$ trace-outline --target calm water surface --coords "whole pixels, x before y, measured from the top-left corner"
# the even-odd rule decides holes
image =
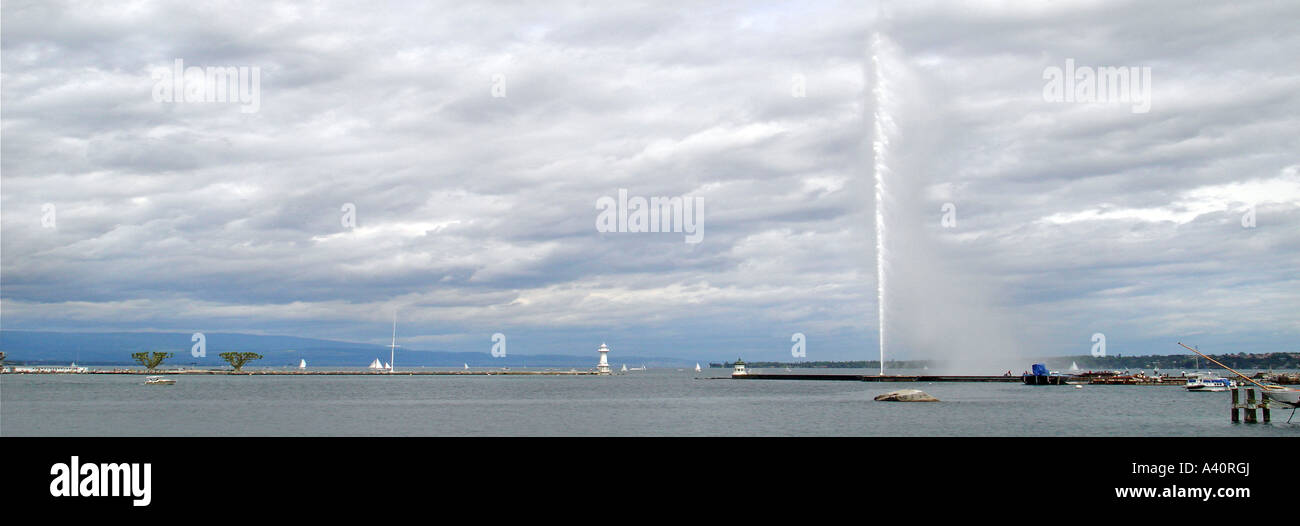
[[[713,369],[702,372],[656,369],[614,376],[171,376],[179,381],[173,386],[145,386],[141,375],[0,375],[0,436],[775,436],[1300,436],[1300,414],[1288,425],[1289,410],[1273,412],[1273,425],[1230,424],[1228,393],[1190,393],[1179,387],[1102,386],[1066,387],[976,383],[884,383],[819,381],[729,380],[729,370]],[[901,388],[919,388],[941,399],[943,403],[884,403],[871,400],[875,395]],[[833,373],[874,375],[874,371],[838,370]]]

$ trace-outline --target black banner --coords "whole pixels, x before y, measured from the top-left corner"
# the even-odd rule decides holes
[[[512,438],[4,438],[6,501],[48,510],[131,516],[213,509],[304,516],[388,510],[435,511],[450,507],[497,513],[525,510],[594,511],[641,507],[720,514],[775,505],[812,512],[871,505],[886,507],[912,502],[942,502],[945,506],[926,506],[927,513],[957,512],[962,504],[1018,510],[1068,510],[1083,506],[1197,509],[1254,509],[1294,494],[1295,440],[1250,438],[834,438],[688,439]],[[108,479],[125,474],[115,497]]]

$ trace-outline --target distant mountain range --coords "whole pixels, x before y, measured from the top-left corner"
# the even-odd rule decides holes
[[[220,366],[226,364],[218,355],[226,351],[255,352],[264,355],[263,359],[250,362],[250,366],[275,366],[296,365],[303,358],[312,366],[347,367],[365,367],[376,358],[388,361],[389,347],[380,345],[286,336],[272,336],[229,333],[205,333],[206,357],[191,356],[191,333],[84,333],[1,330],[0,335],[0,351],[4,351],[6,363],[65,364],[74,361],[82,365],[134,364],[131,353],[158,351],[175,353],[164,363]],[[512,355],[494,359],[488,352],[460,352],[398,348],[396,360],[398,366],[450,367],[465,364],[475,367],[594,367],[600,356],[594,351],[587,355]],[[682,359],[638,356],[621,356],[611,362],[662,367],[693,366],[695,362]]]

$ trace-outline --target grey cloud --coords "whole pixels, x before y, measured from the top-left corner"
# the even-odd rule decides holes
[[[1285,315],[1298,309],[1293,269],[1300,268],[1300,204],[1286,190],[1296,163],[1300,73],[1295,69],[1297,7],[1270,1],[1228,6],[1153,2],[984,7],[943,2],[768,4],[656,4],[530,3],[502,7],[411,2],[382,10],[364,2],[315,4],[249,2],[217,9],[176,2],[147,3],[138,10],[48,2],[5,2],[3,15],[2,265],[6,329],[224,329],[373,341],[391,308],[401,308],[410,339],[457,350],[480,348],[486,331],[525,335],[510,342],[541,352],[574,352],[605,336],[699,359],[788,358],[790,332],[807,333],[810,359],[869,359],[876,356],[870,37],[881,30],[899,45],[890,59],[913,76],[893,115],[908,133],[893,144],[896,233],[926,248],[891,263],[916,287],[893,290],[897,310],[937,309],[953,322],[928,326],[920,319],[899,357],[945,356],[945,341],[980,339],[1030,354],[1086,351],[1087,335],[1102,330],[1115,345],[1154,345],[1179,330],[1206,334],[1204,344],[1246,342],[1255,350],[1284,350],[1300,331]],[[1068,58],[1085,65],[1152,66],[1152,112],[1135,115],[1124,105],[1043,102],[1041,71]],[[261,109],[245,115],[234,104],[165,104],[152,100],[150,70],[180,58],[195,66],[260,66]],[[706,201],[705,239],[694,246],[677,234],[599,233],[594,200],[622,189],[641,196],[701,195]],[[1277,198],[1257,203],[1258,228],[1244,230],[1228,185],[1275,185]],[[1181,207],[1201,211],[1182,222],[1124,216],[1053,223],[1047,217]],[[1032,335],[1019,343],[979,324],[971,312],[997,307]],[[952,201],[959,211],[956,229],[939,228],[939,205]],[[57,205],[58,227],[41,228],[43,203]],[[342,204],[357,206],[357,229],[340,225]],[[792,75],[806,79],[807,97],[791,97]],[[495,74],[505,75],[507,97],[490,96]]]

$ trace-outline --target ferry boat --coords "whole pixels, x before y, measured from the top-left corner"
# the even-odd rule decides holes
[[[160,376],[147,376],[145,383],[147,385],[172,385],[176,383],[175,379],[171,379]]]
[[[1185,388],[1191,392],[1222,392],[1239,386],[1234,380],[1228,379],[1205,374],[1194,374],[1189,375]]]

